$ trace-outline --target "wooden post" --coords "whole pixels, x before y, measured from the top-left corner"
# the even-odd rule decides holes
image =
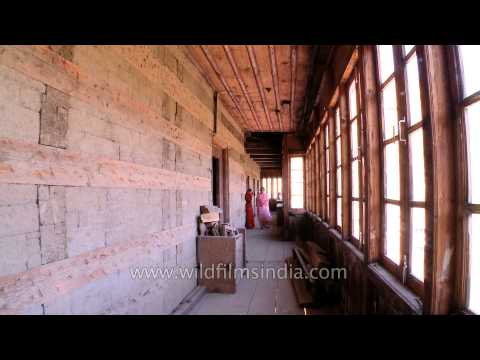
[[[340,114],[341,134],[341,138],[342,184],[342,234],[344,239],[348,239],[351,234],[351,213],[350,209],[351,205],[351,165],[350,153],[351,155],[350,147],[349,124],[348,105],[345,86],[342,86],[340,92]]]
[[[229,202],[229,152],[228,147],[222,150],[223,176],[222,175],[223,180],[223,216],[224,222],[228,223],[230,221]]]
[[[329,112],[329,153],[330,189],[330,207],[329,222],[331,226],[336,226],[336,218],[337,214],[336,209],[336,161],[335,126],[335,112],[333,108]]]
[[[363,69],[362,67],[364,82],[363,93],[365,97],[365,108],[367,136],[366,150],[367,154],[365,168],[368,175],[368,184],[367,199],[369,219],[365,242],[367,263],[378,261],[381,257],[382,251],[381,247],[383,234],[383,208],[382,203],[383,191],[382,154],[380,126],[380,118],[377,94],[376,64],[375,53],[375,45],[364,47]]]
[[[321,150],[320,141],[320,137],[318,134],[316,137],[316,161],[317,165],[316,172],[316,187],[317,195],[316,193],[317,203],[316,214],[320,216],[321,210],[321,184],[320,165],[321,167],[320,158],[320,148]]]
[[[426,260],[424,314],[447,314],[451,312],[455,287],[454,271],[455,267],[456,223],[456,200],[455,181],[456,177],[454,136],[455,132],[449,83],[446,48],[440,45],[425,46],[425,57],[428,85],[431,120],[433,149],[433,174],[435,174],[433,181],[433,242],[428,241],[425,245],[425,256]]]
[[[320,152],[320,195],[321,202],[320,211],[320,215],[322,219],[326,219],[327,216],[326,211],[326,178],[325,155],[324,151],[325,147],[325,140],[323,127],[321,127],[319,136]]]

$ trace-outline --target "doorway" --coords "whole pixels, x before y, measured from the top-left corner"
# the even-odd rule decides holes
[[[212,151],[212,204],[222,209],[221,222],[229,222],[229,172],[228,149],[222,149],[214,145],[213,144]]]

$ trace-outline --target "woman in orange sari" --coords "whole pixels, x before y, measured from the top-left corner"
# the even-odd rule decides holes
[[[253,193],[251,189],[248,189],[245,195],[246,205],[245,204],[246,212],[246,228],[249,229],[253,229],[255,226],[254,221],[253,200]]]

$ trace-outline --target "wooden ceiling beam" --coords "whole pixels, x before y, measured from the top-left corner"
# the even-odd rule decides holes
[[[254,160],[266,160],[277,161],[281,161],[281,156],[277,157],[262,157],[254,156],[250,155],[250,158]]]
[[[293,130],[295,129],[294,108],[295,94],[296,82],[296,78],[297,56],[297,50],[296,45],[292,45],[291,48],[291,75],[290,102],[290,119],[291,129]]]
[[[267,104],[265,92],[262,81],[260,76],[256,59],[253,47],[250,45],[246,45],[247,50],[250,63],[252,67],[258,91],[259,91],[261,99],[266,116],[268,124],[271,130],[273,130],[273,126],[271,120],[270,115]]]
[[[243,94],[246,100],[254,119],[257,124],[258,128],[261,129],[261,124],[258,118],[257,114],[249,96],[243,79],[238,69],[238,66],[235,59],[233,54],[230,49],[229,45],[223,45],[223,48],[234,73],[236,79],[239,84]]]
[[[242,119],[243,125],[243,127],[247,127],[248,121],[245,120],[246,118],[241,109],[237,99],[236,99],[231,90],[228,84],[225,79],[222,75],[218,67],[212,57],[209,53],[207,48],[203,45],[199,45],[203,53],[209,64],[221,82],[238,111]]]
[[[275,45],[269,45],[269,55],[271,72],[274,92],[276,107],[275,113],[276,112],[280,130],[285,130],[282,120],[281,115],[281,105],[279,95],[278,74],[277,65],[277,61],[275,49]]]
[[[281,153],[279,152],[257,152],[253,151],[255,152],[248,152],[248,154],[252,157],[265,156],[280,155],[281,157]]]
[[[314,108],[318,101],[319,90],[326,71],[331,61],[333,54],[333,46],[330,47],[328,55],[326,59],[321,55],[319,46],[315,46],[311,60],[309,76],[307,82],[302,117],[299,126],[300,129],[307,130],[307,127],[314,112]]]
[[[257,164],[262,165],[280,165],[281,163],[280,161],[276,162],[270,161],[257,161],[259,160],[255,161]]]

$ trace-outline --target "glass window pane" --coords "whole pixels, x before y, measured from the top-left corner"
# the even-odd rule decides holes
[[[303,208],[303,196],[301,195],[292,195],[291,198],[291,208],[295,209],[299,209]]]
[[[408,96],[409,123],[411,125],[415,124],[422,121],[421,107],[420,88],[419,75],[418,70],[417,57],[415,53],[409,60],[406,66],[406,76]]]
[[[330,158],[329,149],[327,149],[326,154],[326,170],[329,171],[330,171]]]
[[[394,142],[387,145],[386,144],[385,151],[384,165],[385,171],[385,193],[387,198],[394,200],[399,200],[400,194],[400,183],[399,160],[399,148],[398,141]]]
[[[290,159],[291,173],[291,208],[303,208],[303,183],[304,179],[303,168],[303,157],[293,157]]]
[[[467,97],[475,92],[480,90],[480,45],[459,45],[460,52],[460,56],[463,70],[464,96]]]
[[[356,160],[352,162],[352,196],[358,198],[359,196],[359,172],[358,174],[359,166],[359,162],[360,161]]]
[[[263,178],[262,181],[262,188],[263,186],[266,190],[266,178]]]
[[[301,195],[303,191],[303,183],[301,182],[296,181],[292,181],[292,194],[297,195]]]
[[[336,164],[337,166],[341,165],[341,139],[340,137],[336,139]]]
[[[424,257],[425,235],[425,208],[411,208],[411,237],[412,241],[411,246],[411,274],[419,280],[424,281]]]
[[[385,248],[385,255],[395,263],[400,265],[400,207],[396,205],[390,204],[386,204],[385,207]]]
[[[467,146],[468,162],[469,184],[469,202],[471,203],[480,204],[480,166],[478,157],[480,154],[480,102],[476,102],[466,108],[466,124]]]
[[[329,195],[330,191],[330,173],[328,173],[326,179],[327,197]]]
[[[398,119],[397,107],[396,94],[396,84],[394,79],[382,90],[382,101],[383,121],[383,125],[384,139],[388,139],[393,137],[393,136],[397,135]]]
[[[303,158],[301,157],[292,157],[291,160],[291,169],[294,170],[303,170]]]
[[[338,106],[335,113],[335,118],[336,122],[335,127],[335,132],[336,136],[339,136],[341,132],[340,117],[339,110]]]
[[[469,287],[469,309],[475,313],[480,315],[480,214],[472,214],[469,219],[470,257],[469,276],[470,280]]]
[[[326,125],[325,128],[325,141],[326,147],[329,147],[329,132],[328,125]]]
[[[379,45],[378,48],[379,61],[380,75],[380,79],[382,83],[394,72],[394,64],[393,49],[392,45]]]
[[[342,195],[342,173],[340,168],[337,169],[336,178],[337,182],[336,193],[338,195]]]
[[[357,119],[355,119],[355,120],[351,122],[351,149],[352,157],[354,157],[358,156],[358,128]]]
[[[415,45],[403,45],[404,49],[404,54],[406,55],[412,50]]]
[[[340,228],[342,225],[342,198],[337,198],[337,224]]]
[[[330,202],[329,195],[327,195],[326,199],[327,215],[326,215],[328,219],[330,216]]]
[[[278,185],[277,178],[273,178],[272,181],[273,179],[273,198],[277,198],[278,190]]]
[[[350,119],[354,118],[357,114],[357,110],[356,93],[356,85],[355,81],[352,81],[349,88],[349,109]]]
[[[356,239],[360,239],[360,210],[359,212],[360,206],[360,202],[358,201],[352,201],[352,234]]]
[[[425,170],[424,159],[423,136],[423,130],[424,129],[420,128],[409,134],[410,160],[410,173],[412,186],[411,197],[412,201],[425,201]]]

